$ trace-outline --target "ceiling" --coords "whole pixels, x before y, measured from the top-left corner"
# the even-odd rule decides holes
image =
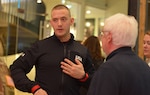
[[[105,10],[96,8],[95,7],[87,6],[86,7],[86,11],[89,10],[92,12],[89,14],[85,14],[85,17],[88,18],[101,18],[99,17],[104,18],[105,14]]]
[[[106,1],[108,0],[85,0],[87,6],[96,7],[94,8],[102,9],[106,9]]]
[[[86,10],[84,11],[88,11],[92,12],[89,14],[85,14],[85,18],[103,18],[105,15],[106,4],[106,0],[85,0]],[[70,3],[73,7],[71,8],[71,11],[78,14],[79,12],[78,8],[79,6],[78,7],[77,4],[78,3],[71,2],[69,2],[73,0],[68,0],[69,3],[68,4]],[[74,0],[72,1],[76,1],[78,0]],[[73,6],[77,6],[76,8]]]
[[[79,0],[66,0],[64,1],[70,2],[74,1],[73,2],[81,3],[81,2],[85,1],[86,9],[86,10],[90,10],[91,12],[91,14],[86,14],[85,17],[88,18],[99,17],[103,17],[104,13],[105,15],[106,4],[106,0],[82,0],[84,1]],[[43,1],[45,4],[47,8],[47,10],[51,10],[51,7],[56,4],[61,2],[59,1],[61,0],[43,0]],[[72,9],[75,10],[76,10],[76,8]],[[77,14],[79,12],[78,10]]]

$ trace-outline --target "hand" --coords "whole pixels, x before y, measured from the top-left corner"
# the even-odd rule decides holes
[[[34,95],[48,95],[46,91],[40,88],[40,89],[35,92]]]
[[[66,58],[65,57],[64,62],[61,62],[61,68],[64,70],[62,70],[64,73],[69,75],[74,78],[78,79],[82,79],[84,77],[85,73],[83,65],[78,59],[75,59],[75,62],[77,63],[74,63],[68,59]]]

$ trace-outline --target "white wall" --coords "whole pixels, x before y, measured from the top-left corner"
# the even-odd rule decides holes
[[[107,0],[107,1],[106,15],[105,16],[106,18],[116,13],[120,13],[119,12],[121,13],[128,14],[128,0]]]

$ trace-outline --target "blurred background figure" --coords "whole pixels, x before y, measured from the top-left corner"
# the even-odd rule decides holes
[[[4,42],[3,37],[0,33],[0,56],[3,56],[4,54]]]
[[[102,55],[101,51],[101,47],[98,37],[91,35],[93,36],[89,36],[82,44],[87,47],[91,55],[94,66],[96,70],[97,70],[99,66],[103,63],[104,57]]]
[[[7,66],[2,57],[0,57],[0,95],[15,95],[15,90],[14,92],[15,87],[12,79],[10,75],[10,72]]]
[[[103,63],[104,57],[102,55],[101,51],[101,47],[98,37],[92,35],[92,36],[87,37],[82,43],[85,47],[87,47],[89,51],[92,58],[92,60],[95,70],[97,70],[99,66]],[[87,93],[87,88],[81,87],[80,92],[81,95],[86,95]]]
[[[143,41],[143,50],[145,51],[143,51],[145,58],[145,60],[150,67],[150,30],[149,30],[145,33]]]

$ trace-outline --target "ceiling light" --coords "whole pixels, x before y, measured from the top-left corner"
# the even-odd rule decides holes
[[[85,26],[88,27],[90,27],[91,23],[90,22],[86,22]]]
[[[37,3],[42,3],[42,0],[37,0]]]
[[[86,14],[90,14],[91,12],[92,11],[88,10],[87,9]]]
[[[101,22],[100,25],[103,26],[104,26],[104,22]]]
[[[66,1],[64,0],[62,0],[62,4],[65,4]]]
[[[72,6],[70,5],[65,5],[70,9]]]

